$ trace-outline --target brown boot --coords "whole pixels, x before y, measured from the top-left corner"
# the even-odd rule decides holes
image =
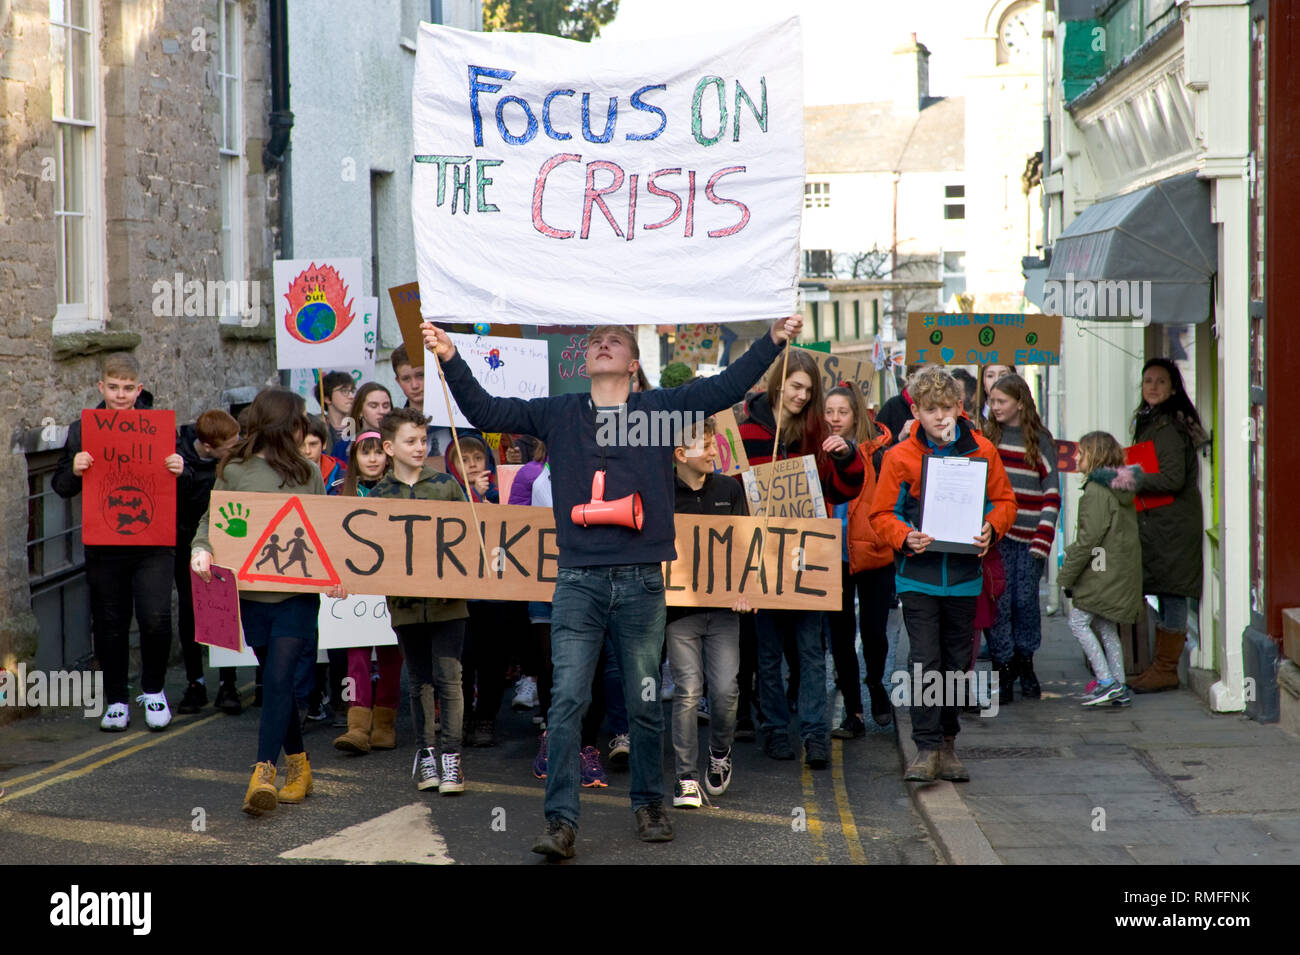
[[[395,724],[397,709],[384,707],[375,707],[373,711],[374,716],[370,739],[370,744],[373,749],[394,749],[396,745]]]
[[[1185,632],[1168,630],[1157,626],[1155,644],[1155,657],[1151,665],[1141,674],[1129,680],[1128,685],[1133,692],[1141,693],[1156,692],[1179,688],[1179,682],[1177,670],[1185,642]]]
[[[372,709],[367,707],[351,706],[347,712],[348,726],[347,732],[335,739],[334,744],[338,749],[359,754],[369,753],[372,745]]]
[[[904,781],[934,782],[938,773],[940,757],[940,750],[933,750],[919,749],[916,756],[905,770]]]
[[[313,782],[311,770],[306,752],[295,754],[286,754],[287,765],[286,780],[278,794],[278,801],[283,804],[296,804],[302,802],[305,797],[312,794]]]
[[[246,813],[256,816],[275,809],[278,803],[277,792],[273,784],[276,774],[275,764],[268,762],[260,762],[255,765],[242,809]]]
[[[939,755],[938,778],[949,781],[962,782],[969,781],[970,777],[968,772],[955,753],[955,737],[945,737]]]

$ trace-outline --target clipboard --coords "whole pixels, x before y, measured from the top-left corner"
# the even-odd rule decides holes
[[[984,528],[988,461],[982,458],[926,454],[923,460],[919,493],[920,501],[919,531],[935,538],[926,551],[979,555],[980,549],[974,540]],[[964,530],[973,525],[973,529],[967,535]]]

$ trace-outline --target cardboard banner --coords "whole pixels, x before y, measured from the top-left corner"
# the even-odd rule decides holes
[[[907,363],[984,365],[988,364],[1059,365],[1061,345],[1061,316],[1055,315],[1008,313],[948,313],[910,312],[908,316]]]
[[[389,288],[388,292],[407,352],[413,368],[423,367],[424,353],[423,339],[419,327],[422,322],[418,282],[413,282]]]
[[[815,458],[811,454],[754,466],[744,472],[743,479],[751,516],[762,517],[768,500],[768,483],[773,482],[770,498],[773,518],[801,519],[824,518],[828,516]]]
[[[168,410],[126,410],[86,409],[81,416],[82,450],[92,455],[93,465],[83,473],[82,536],[85,545],[174,546],[176,538],[176,477],[165,468],[165,459],[176,451],[175,412]]]
[[[739,431],[739,426],[733,410],[728,409],[714,414],[717,455],[715,462],[715,472],[724,475],[735,475],[749,469],[749,463]]]
[[[477,505],[489,563],[485,568],[467,503],[212,491],[211,512],[241,515],[241,523],[212,528],[216,562],[235,567],[239,589],[319,593],[340,582],[352,593],[549,601],[558,569],[555,525],[550,508]],[[838,610],[840,597],[840,521],[771,519],[765,534],[761,518],[676,515],[678,560],[664,570],[673,583],[666,601],[673,606],[730,607],[742,593],[754,607]]]
[[[539,34],[480,33],[421,23],[413,88],[413,221],[423,315],[433,320],[553,325],[604,322],[610,315],[626,325],[657,324],[667,316],[680,323],[768,320],[795,312],[804,175],[801,33],[797,17],[756,30],[588,44]]]
[[[277,260],[273,267],[275,289],[274,302],[278,369],[350,367],[362,359],[364,348],[364,331],[361,319],[359,296],[363,293],[361,259],[324,259]]]
[[[387,645],[397,645],[397,638],[392,626],[386,599],[383,595],[352,595],[339,599],[322,597],[318,620],[319,649],[324,650]]]
[[[211,569],[211,582],[206,582],[191,568],[189,572],[191,581],[195,642],[239,653],[242,648],[242,634],[237,587],[235,573],[232,569],[212,564]]]
[[[466,362],[475,378],[489,394],[498,397],[530,399],[549,396],[548,348],[545,342],[530,339],[450,334],[457,352]],[[473,427],[451,397],[452,419],[448,419],[447,397],[440,387],[425,387],[423,410],[433,425],[446,426],[453,422],[458,429],[469,429]],[[437,361],[430,352],[425,359],[426,363]]]
[[[810,356],[817,364],[822,374],[823,395],[842,381],[848,381],[854,383],[865,397],[870,394],[875,368],[870,360],[859,360],[847,356],[827,353],[814,349],[800,347],[800,350]],[[780,358],[774,366],[776,375],[780,373]]]

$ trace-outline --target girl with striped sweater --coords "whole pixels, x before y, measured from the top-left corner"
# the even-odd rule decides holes
[[[1054,439],[1041,423],[1030,387],[1019,375],[1009,374],[1000,378],[988,392],[989,415],[983,433],[997,448],[1017,499],[1017,519],[998,546],[1006,572],[1006,589],[998,602],[998,618],[988,633],[990,658],[998,672],[1003,702],[1011,702],[1011,685],[1018,676],[1023,697],[1037,699],[1042,694],[1031,661],[1042,640],[1038,585],[1053,544],[1060,501]]]

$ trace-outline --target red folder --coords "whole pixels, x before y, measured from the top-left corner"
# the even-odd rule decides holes
[[[1158,461],[1153,442],[1147,441],[1125,449],[1125,463],[1131,465],[1139,465],[1145,474],[1159,474]],[[1135,499],[1136,510],[1140,512],[1172,504],[1175,496],[1167,494],[1139,494]]]

